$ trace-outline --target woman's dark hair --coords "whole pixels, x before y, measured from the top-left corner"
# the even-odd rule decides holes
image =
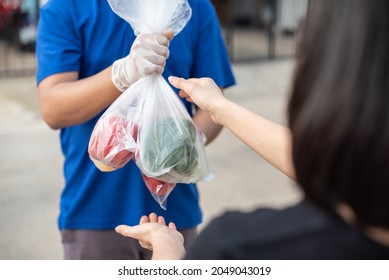
[[[311,0],[310,7],[303,36],[299,46],[295,77],[288,109],[288,118],[293,140],[293,158],[297,179],[308,199],[324,207],[332,209],[340,202],[346,203],[352,207],[360,222],[364,224],[389,228],[389,0]]]

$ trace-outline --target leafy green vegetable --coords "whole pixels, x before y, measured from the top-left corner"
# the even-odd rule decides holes
[[[173,170],[183,177],[189,177],[196,172],[198,164],[198,153],[196,147],[196,142],[197,130],[193,123],[189,120],[184,119],[184,120],[177,121],[170,117],[157,121],[155,129],[155,133],[151,133],[151,137],[146,137],[144,148],[147,148],[144,152],[144,165],[149,167],[151,172],[159,172],[165,170]]]

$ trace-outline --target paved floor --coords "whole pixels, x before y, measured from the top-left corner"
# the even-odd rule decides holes
[[[33,77],[25,78],[0,79],[0,259],[62,259],[62,250],[56,224],[58,212],[58,201],[63,182],[62,173],[62,156],[59,149],[58,132],[50,130],[41,120],[38,101]],[[225,129],[214,143],[207,147],[208,160],[215,177],[213,181],[199,184],[202,205],[205,217],[202,227],[213,217],[228,209],[239,209],[245,211],[260,206],[282,207],[300,200],[300,193],[289,179],[264,161]],[[227,97],[245,107],[279,123],[285,123],[285,104],[293,68],[293,59],[280,61],[245,64],[234,64],[234,70],[238,85],[226,91]]]

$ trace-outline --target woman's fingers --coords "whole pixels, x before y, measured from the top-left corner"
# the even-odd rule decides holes
[[[184,91],[190,96],[194,89],[199,86],[196,84],[196,80],[198,79],[193,79],[185,80],[185,79],[172,76],[171,76],[168,78],[170,83],[175,87],[180,89]]]
[[[149,221],[149,217],[145,215],[143,215],[140,220],[139,224],[148,223]]]
[[[163,216],[159,216],[158,219],[158,223],[164,225],[166,225],[166,222],[164,217]]]
[[[150,213],[149,216],[149,222],[152,223],[157,223],[158,221],[158,217],[156,213]]]
[[[132,237],[133,231],[132,232],[132,227],[125,225],[120,225],[115,228],[115,230],[116,232],[124,236],[131,237]]]
[[[174,229],[172,230],[177,230],[176,226],[174,222],[170,222],[169,224],[169,228]]]

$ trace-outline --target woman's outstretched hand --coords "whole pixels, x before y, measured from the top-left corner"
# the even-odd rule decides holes
[[[171,221],[167,227],[164,217],[158,216],[154,213],[152,213],[148,216],[142,216],[139,225],[133,226],[120,225],[116,227],[116,231],[124,236],[133,238],[139,240],[139,242],[142,247],[153,251],[152,259],[180,259],[185,255],[184,243],[184,239],[181,233],[177,231],[175,224]]]
[[[215,83],[212,79],[208,78],[193,79],[186,79],[170,76],[169,81],[172,85],[180,90],[179,94],[181,98],[186,98],[189,102],[193,102],[199,107],[210,115],[213,121],[217,124],[221,124],[219,117],[219,108],[223,108],[224,105],[227,100],[220,89]]]

